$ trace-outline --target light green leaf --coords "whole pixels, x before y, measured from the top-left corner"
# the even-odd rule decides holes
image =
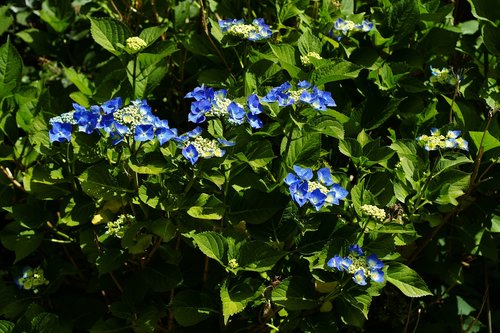
[[[322,65],[315,69],[311,76],[311,82],[316,85],[321,85],[330,82],[356,78],[363,67],[345,60],[341,59],[334,59]]]
[[[88,78],[84,74],[76,72],[73,68],[63,67],[65,73],[67,77],[79,90],[79,91],[88,96],[92,96],[95,88]]]
[[[293,131],[290,142],[288,136],[283,139],[281,146],[281,154],[288,154],[284,156],[286,164],[291,167],[296,163],[308,164],[308,162],[316,161],[318,160],[321,148],[321,135],[316,133],[308,133],[297,128],[296,127]]]
[[[500,216],[496,215],[494,215],[491,219],[491,226],[490,231],[494,233],[500,233]]]
[[[486,152],[489,150],[493,149],[498,148],[500,147],[500,140],[494,136],[489,133],[489,131],[486,131],[486,133],[482,132],[476,131],[470,131],[469,134],[476,148],[479,150],[480,144],[484,133],[484,138],[482,143],[483,145],[483,151]]]
[[[202,252],[207,256],[217,261],[223,265],[226,260],[226,253],[228,246],[226,238],[218,233],[214,232],[202,232],[204,233],[195,234],[188,236],[191,237]]]
[[[145,41],[148,46],[154,43],[168,28],[168,26],[157,26],[155,27],[149,27],[145,29],[140,33],[139,37],[143,40]]]
[[[0,320],[0,333],[10,333],[13,331],[15,324],[11,322],[4,320]]]
[[[153,222],[149,223],[147,227],[155,234],[161,237],[163,242],[167,242],[174,238],[176,234],[177,228],[173,222],[172,221],[165,218],[159,218],[159,219],[153,221]]]
[[[135,158],[130,158],[128,163],[131,169],[136,172],[140,174],[150,174],[154,175],[163,173],[167,171],[168,169],[167,163],[161,154],[152,153],[146,155],[140,162]]]
[[[40,11],[40,18],[44,21],[48,23],[56,32],[60,33],[65,31],[72,22],[74,15],[74,10],[69,1],[65,0],[46,0],[42,2],[42,7]]]
[[[222,202],[213,195],[202,193],[190,207],[188,208],[187,213],[194,218],[214,220],[218,220],[222,218],[225,212],[225,208]]]
[[[9,37],[6,43],[0,47],[0,101],[4,97],[9,95],[20,85],[23,65],[21,57],[15,48],[11,43]]]
[[[105,49],[117,56],[122,53],[122,49],[118,45],[126,46],[126,39],[130,37],[130,33],[125,25],[119,21],[113,19],[107,18],[90,18],[91,24],[91,34],[95,42],[102,46]]]
[[[302,55],[306,55],[310,52],[315,52],[319,54],[321,53],[322,47],[322,43],[320,39],[312,34],[312,33],[308,28],[298,40],[297,43],[299,50]]]
[[[298,77],[301,70],[300,68],[296,66],[296,60],[295,49],[293,46],[286,44],[270,44],[271,49],[277,58],[281,67],[288,72],[290,76],[294,78]]]
[[[420,276],[413,270],[407,266],[400,263],[395,262],[390,264],[387,270],[387,281],[395,286],[405,295],[409,297],[421,297],[423,296],[432,295],[426,284]]]
[[[10,6],[0,6],[0,36],[9,28],[12,23],[13,23],[14,19],[10,13],[9,10]]]

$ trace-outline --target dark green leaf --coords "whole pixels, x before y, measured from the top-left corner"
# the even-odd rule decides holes
[[[23,66],[21,57],[13,45],[11,44],[10,39],[7,39],[7,42],[0,47],[0,100],[5,97],[11,94],[19,85],[21,81],[21,77]]]
[[[419,275],[413,270],[407,266],[403,264],[394,262],[390,264],[387,270],[387,281],[397,287],[404,294],[409,297],[420,297],[429,295],[433,295],[432,294],[425,283]]]

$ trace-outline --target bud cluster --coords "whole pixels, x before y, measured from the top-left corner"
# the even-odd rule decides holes
[[[32,289],[34,293],[38,293],[38,287],[49,284],[49,282],[44,276],[44,270],[40,267],[32,268],[28,266],[23,269],[21,277],[16,277],[15,282],[18,286],[18,287],[23,289],[28,290]]]
[[[384,210],[372,205],[362,205],[361,208],[360,208],[363,214],[373,218],[381,222],[385,220],[386,216],[386,214],[385,210]]]
[[[196,127],[195,129],[180,136],[174,139],[178,142],[180,148],[182,148],[182,154],[193,166],[201,156],[202,158],[221,157],[225,155],[225,151],[219,147],[224,146],[233,146],[235,143],[220,138],[216,140],[201,137],[202,130],[200,127]]]
[[[122,214],[118,216],[118,217],[115,221],[111,221],[107,223],[106,227],[107,229],[106,233],[112,236],[114,236],[118,238],[122,238],[124,236],[127,224],[135,222],[135,216],[128,214]]]
[[[305,55],[301,55],[300,58],[301,61],[304,66],[310,65],[311,63],[310,59],[312,58],[320,60],[323,59],[317,52],[312,51],[310,52],[309,52]]]

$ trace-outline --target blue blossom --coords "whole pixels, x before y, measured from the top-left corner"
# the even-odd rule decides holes
[[[436,128],[430,129],[431,135],[421,135],[417,137],[417,141],[424,144],[424,148],[429,151],[447,148],[457,148],[468,151],[468,142],[461,137],[459,137],[462,131],[456,130],[448,131],[446,136],[441,134],[440,130]]]
[[[156,136],[158,140],[160,145],[162,145],[177,136],[177,129],[171,129],[167,127],[158,127],[156,130]]]
[[[49,136],[50,142],[61,142],[70,141],[71,139],[71,135],[72,125],[68,123],[54,122],[56,123],[52,123],[52,127],[49,131]]]
[[[346,35],[351,31],[355,32],[356,31],[368,32],[372,29],[374,25],[373,23],[368,21],[369,20],[363,20],[361,24],[357,24],[354,22],[350,20],[345,20],[341,18],[339,18],[335,21],[334,25],[334,29],[338,31],[340,31],[345,35]]]
[[[294,164],[293,168],[295,173],[288,173],[284,180],[285,184],[289,185],[289,190],[293,200],[301,206],[302,206],[308,201],[316,210],[320,210],[324,205],[339,204],[339,199],[343,199],[346,197],[348,192],[338,184],[333,183],[330,170],[326,168],[319,169],[317,173],[317,180],[312,180],[314,176],[311,168],[303,168]]]
[[[344,257],[336,255],[327,261],[327,266],[335,270],[342,272],[346,272],[353,275],[352,280],[359,285],[366,285],[368,276],[373,281],[379,283],[384,282],[384,274],[383,270],[384,266],[383,262],[379,260],[375,254],[372,254],[366,257],[361,247],[355,244],[348,247],[349,255]]]
[[[154,138],[155,131],[153,125],[151,124],[142,124],[144,125],[140,125],[136,126],[135,131],[134,140],[139,142],[150,141]]]
[[[298,90],[291,90],[292,87],[290,83],[286,82],[279,86],[272,88],[262,100],[264,102],[270,103],[277,102],[279,106],[285,107],[293,104],[304,103],[309,105],[317,110],[325,111],[329,107],[336,106],[334,99],[332,97],[330,92],[322,91],[315,86],[311,86],[309,82],[304,80],[299,82],[297,85]]]
[[[96,128],[99,118],[100,114],[99,113],[99,109],[96,110],[94,106],[91,111],[87,111],[84,107],[83,110],[78,110],[73,113],[73,117],[79,127],[79,131],[87,134],[91,134]],[[74,106],[76,105],[75,109],[79,109],[80,106],[77,104],[73,104]]]
[[[242,106],[234,102],[231,102],[227,108],[227,113],[228,111],[229,118],[228,118],[230,123],[239,125],[242,124],[245,119],[246,113]]]
[[[228,141],[222,138],[215,140],[204,138],[201,136],[202,130],[200,127],[196,127],[195,129],[184,134],[174,138],[174,140],[178,142],[179,148],[182,148],[182,154],[193,166],[199,158],[204,158],[221,157],[225,155],[225,150],[221,149],[221,147],[228,146],[234,146],[235,142]]]
[[[196,163],[199,157],[199,154],[196,148],[191,143],[182,150],[182,155],[193,165]]]
[[[250,40],[251,41],[259,41],[265,39],[270,38],[272,34],[270,27],[266,24],[262,18],[258,18],[253,20],[251,24],[247,24],[241,19],[233,19],[219,20],[218,23],[223,33]]]

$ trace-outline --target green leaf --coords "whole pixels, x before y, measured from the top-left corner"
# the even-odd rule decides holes
[[[462,155],[450,155],[448,156],[444,156],[440,158],[436,165],[435,169],[437,173],[439,173],[444,172],[444,171],[457,166],[465,164],[472,163],[473,161],[467,157]]]
[[[390,2],[388,12],[386,17],[387,19],[387,24],[386,29],[389,34],[394,35],[397,41],[402,40],[410,34],[415,31],[415,27],[418,22],[419,18],[419,13],[418,4],[417,0],[396,0]]]
[[[158,153],[150,153],[143,157],[140,162],[134,157],[130,158],[128,163],[131,169],[139,174],[148,174],[155,175],[163,173],[168,170],[168,166],[162,154]]]
[[[498,40],[500,40],[500,31],[499,27],[494,27],[492,24],[486,23],[482,26],[482,32],[483,40],[484,44],[488,50],[490,52],[494,55],[499,56],[500,54],[500,47],[498,44]]]
[[[298,163],[306,164],[313,163],[319,158],[321,146],[321,135],[316,133],[308,133],[295,127],[292,133],[290,143],[289,140],[289,136],[283,138],[281,145],[281,155],[286,154],[285,159],[286,165],[290,167]]]
[[[495,233],[500,233],[500,216],[496,215],[493,215],[492,219],[491,217],[491,225],[490,232]]]
[[[377,128],[384,124],[397,110],[399,105],[404,99],[391,98],[381,97],[375,97],[367,99],[362,115],[361,124],[365,130],[372,130]]]
[[[241,177],[249,182],[245,184],[239,183],[236,185],[241,186],[246,185],[249,189],[245,189],[244,194],[230,201],[231,207],[230,218],[233,223],[238,223],[242,221],[252,224],[260,224],[269,221],[278,211],[282,210],[288,199],[279,193],[274,192],[270,193],[265,193],[255,190],[257,179],[252,178],[248,177]],[[234,188],[236,184],[232,186]]]
[[[242,281],[239,281],[230,288],[227,278],[223,283],[220,290],[220,296],[222,303],[222,307],[224,320],[224,324],[227,324],[230,316],[239,313],[244,310],[249,303],[260,297],[260,296],[265,288],[258,280],[248,278]]]
[[[64,0],[46,0],[42,2],[42,7],[40,11],[40,18],[44,21],[48,23],[56,32],[60,33],[65,31],[70,25],[75,13],[73,7],[71,6],[71,2]]]
[[[163,263],[160,270],[147,266],[141,273],[148,285],[151,290],[155,292],[165,292],[171,290],[177,286],[182,283],[182,273],[179,267],[174,265],[166,264]]]
[[[273,150],[270,142],[266,140],[267,141],[250,142],[247,146],[244,153],[242,152],[236,154],[235,156],[242,161],[247,162],[252,168],[255,171],[266,166],[270,161],[276,157]]]
[[[99,276],[113,271],[121,267],[126,260],[126,256],[125,251],[119,249],[107,249],[102,251],[96,259],[95,264],[99,272]]]
[[[457,199],[465,193],[469,186],[470,178],[471,174],[457,170],[449,170],[449,171],[439,176],[435,182],[429,187],[430,191],[439,194],[435,200],[436,204],[444,205],[451,204],[455,206],[459,204]]]
[[[148,229],[152,231],[155,234],[161,237],[163,242],[167,242],[174,238],[176,234],[177,228],[173,222],[172,221],[165,218],[160,218],[156,220],[147,225]]]
[[[280,282],[278,286],[273,289],[271,296],[272,301],[277,304],[283,306],[288,310],[294,311],[299,310],[305,310],[312,309],[320,305],[320,302],[314,299],[315,295],[314,285],[307,279],[300,277],[290,277]]]
[[[88,96],[92,96],[95,89],[89,79],[84,74],[76,72],[73,68],[62,67],[64,68],[64,70],[65,74],[70,81],[79,89],[79,91]]]
[[[148,46],[154,43],[168,28],[168,26],[158,26],[154,27],[149,27],[145,29],[140,33],[139,37],[145,41]]]
[[[495,24],[497,20],[500,20],[500,8],[496,0],[467,0],[471,4],[472,10],[472,14],[477,18],[481,20],[489,21],[490,23]]]
[[[195,218],[213,220],[220,220],[224,216],[225,208],[222,202],[213,195],[202,193],[188,209],[187,214]]]
[[[316,85],[321,85],[330,82],[356,78],[363,67],[345,60],[341,59],[333,59],[315,69],[311,76],[311,82]]]
[[[322,47],[322,43],[320,39],[312,34],[312,33],[309,29],[304,33],[303,33],[301,37],[298,39],[297,43],[299,50],[302,55],[306,55],[310,52],[315,52],[319,54],[321,54]]]
[[[85,193],[90,196],[99,199],[109,200],[115,197],[124,195],[132,192],[132,190],[128,190],[120,186],[117,180],[110,175],[108,168],[104,162],[96,165],[92,166],[85,170],[82,174],[78,176],[82,188]]]
[[[263,272],[271,270],[278,260],[286,254],[278,250],[265,242],[259,241],[250,241],[245,243],[240,247],[237,261],[241,270],[259,272]]]
[[[0,47],[0,100],[5,97],[11,94],[20,85],[22,73],[23,65],[21,57],[15,48],[11,43],[9,37],[6,43]]]
[[[219,311],[216,310],[217,307],[211,296],[205,293],[198,291],[185,290],[176,294],[175,297],[170,306],[175,319],[181,326],[186,327],[195,325],[205,320]]]
[[[9,10],[10,6],[1,6],[0,9],[0,36],[6,31],[7,31],[10,26],[14,21],[14,19],[10,13]]]
[[[10,333],[13,331],[15,324],[11,322],[4,320],[0,320],[0,333]]]
[[[405,295],[409,297],[420,297],[429,295],[433,295],[432,294],[423,280],[416,272],[407,266],[400,263],[395,262],[390,264],[387,270],[387,281],[395,286]]]
[[[470,131],[469,134],[477,150],[479,150],[479,148],[481,144],[481,139],[482,141],[483,140],[482,145],[483,143],[483,151],[486,152],[492,149],[499,148],[500,146],[500,140],[494,136],[489,133],[489,131],[483,132]],[[482,139],[482,138],[484,134],[484,139]]]
[[[94,40],[94,41],[113,54],[118,56],[123,52],[119,45],[126,46],[126,39],[130,37],[130,33],[125,25],[119,21],[113,19],[107,18],[90,18],[91,24],[91,34]]]
[[[12,222],[3,229],[0,234],[0,239],[3,246],[7,249],[15,252],[16,257],[15,262],[16,263],[25,258],[32,253],[37,250],[43,240],[44,234],[36,231],[37,230],[29,230],[22,227],[16,222]]]
[[[223,265],[226,260],[226,253],[228,246],[226,238],[218,233],[214,232],[205,232],[197,234],[189,235],[194,241],[201,251],[207,256],[217,261]]]
[[[333,119],[329,116],[317,116],[307,123],[305,126],[308,130],[312,131],[316,131],[327,136],[339,139],[344,139],[344,129],[341,123]]]
[[[283,69],[287,71],[292,78],[298,77],[301,70],[300,68],[296,66],[296,60],[295,49],[293,46],[286,44],[269,44],[273,52],[278,59],[280,65]]]

